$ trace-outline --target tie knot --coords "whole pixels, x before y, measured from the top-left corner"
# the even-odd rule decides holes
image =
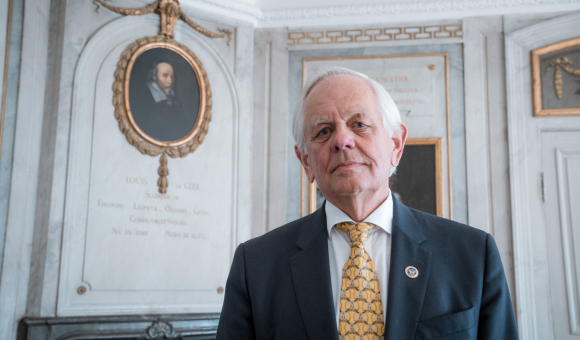
[[[346,222],[342,222],[335,225],[336,229],[349,233],[350,241],[351,239],[351,244],[358,242],[362,243],[363,247],[369,235],[375,226],[374,224],[368,223],[363,222],[354,224],[350,224]]]

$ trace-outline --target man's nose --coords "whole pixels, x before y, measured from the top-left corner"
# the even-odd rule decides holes
[[[349,129],[345,128],[338,128],[335,133],[334,139],[332,145],[332,151],[337,152],[341,150],[348,149],[353,149],[355,146],[354,139],[352,133]]]

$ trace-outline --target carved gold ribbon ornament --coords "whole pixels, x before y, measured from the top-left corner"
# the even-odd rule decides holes
[[[546,69],[547,72],[552,66],[555,70],[554,77],[554,85],[556,93],[557,98],[560,99],[562,98],[563,89],[562,72],[561,70],[563,70],[570,74],[577,76],[580,76],[580,69],[576,70],[568,66],[573,64],[567,57],[563,57],[549,60],[549,63]]]
[[[573,106],[556,108],[551,105],[547,105],[553,107],[545,107],[542,103],[543,94],[548,89],[542,89],[543,80],[542,73],[546,73],[552,68],[554,68],[554,89],[557,100],[561,100],[563,96],[563,77],[562,70],[574,76],[580,76],[580,70],[576,70],[572,68],[572,61],[569,53],[578,53],[578,47],[580,47],[580,37],[577,37],[537,48],[531,51],[532,92],[533,114],[534,117],[570,116],[580,116],[580,107],[574,104],[565,106]],[[580,88],[574,93],[580,96]],[[543,64],[545,59],[548,65]],[[580,79],[575,80],[580,84]],[[542,71],[545,65],[545,72]],[[568,58],[563,56],[568,54]],[[557,51],[558,56],[554,55]],[[542,67],[539,66],[542,62]]]
[[[160,30],[158,34],[171,38],[175,37],[173,33],[175,25],[180,18],[192,28],[210,38],[227,38],[227,45],[230,46],[232,31],[231,29],[224,29],[218,28],[218,33],[212,32],[202,27],[187,17],[180,8],[178,0],[158,0],[147,6],[140,8],[123,8],[110,5],[105,2],[111,0],[93,0],[93,4],[97,5],[94,12],[98,12],[100,5],[116,13],[135,16],[149,14],[154,12],[160,15],[161,19]]]

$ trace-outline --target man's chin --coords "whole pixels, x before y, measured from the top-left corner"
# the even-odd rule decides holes
[[[359,180],[342,180],[334,182],[330,190],[332,194],[341,196],[348,195],[356,195],[364,191],[365,185]]]

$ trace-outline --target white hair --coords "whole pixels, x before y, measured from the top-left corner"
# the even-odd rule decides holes
[[[402,130],[400,126],[401,120],[400,113],[396,105],[386,90],[376,81],[361,73],[343,67],[333,66],[331,67],[326,67],[316,70],[314,75],[310,77],[303,88],[294,111],[293,124],[293,135],[298,149],[302,154],[307,154],[305,142],[304,121],[304,105],[308,96],[316,85],[328,78],[336,76],[355,76],[365,80],[371,85],[377,98],[379,108],[382,118],[384,127],[391,136],[400,134]],[[392,167],[389,175],[393,175],[397,167]]]

